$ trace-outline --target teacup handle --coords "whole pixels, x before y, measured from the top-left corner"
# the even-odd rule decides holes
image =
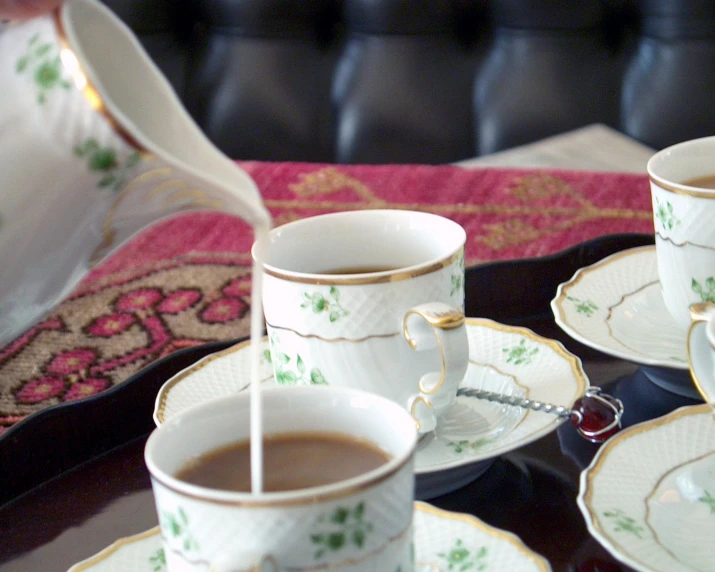
[[[454,399],[457,389],[467,370],[469,355],[469,347],[464,315],[461,311],[441,302],[431,302],[416,306],[407,311],[403,319],[403,335],[412,349],[419,351],[437,348],[440,354],[441,368],[439,372],[428,372],[421,377],[418,383],[418,393],[409,398],[407,406],[413,417],[420,433],[424,433],[435,430],[437,419],[434,407],[444,408]]]
[[[704,322],[708,322],[711,320],[715,319],[715,303],[709,302],[698,302],[700,303],[695,303],[690,306],[690,313],[692,323]]]
[[[715,373],[709,353],[715,351],[715,304],[711,302],[693,303],[690,308],[691,325],[688,332],[687,341],[688,354],[691,376],[696,387],[703,398],[706,402],[715,403]],[[696,338],[696,329],[701,323],[705,324],[704,340]]]

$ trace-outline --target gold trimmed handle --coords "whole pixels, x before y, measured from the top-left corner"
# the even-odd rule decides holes
[[[415,423],[416,429],[420,434],[423,427],[424,423],[419,420],[423,417],[422,416],[419,411],[420,403],[429,410],[432,410],[432,405],[424,396],[418,395],[412,398],[409,408],[411,414]]]
[[[715,349],[715,304],[711,302],[701,302],[690,305],[691,324],[687,334],[687,350],[690,373],[695,387],[706,402],[715,404],[715,370],[713,356]]]
[[[441,302],[430,302],[412,308],[406,312],[403,318],[403,335],[410,347],[416,351],[437,351],[439,355],[440,367],[439,371],[431,371],[422,375],[417,385],[418,393],[410,398],[408,408],[412,414],[420,432],[430,431],[434,429],[437,417],[455,400],[457,389],[466,372],[469,356],[469,348],[464,315],[461,311]]]
[[[715,304],[711,302],[699,302],[691,305],[689,309],[692,323],[706,322],[715,317]]]

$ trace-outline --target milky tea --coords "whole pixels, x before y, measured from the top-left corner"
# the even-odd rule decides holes
[[[326,485],[355,477],[378,468],[389,460],[390,456],[371,442],[348,435],[333,433],[300,432],[294,433],[264,435],[263,444],[263,491],[268,492],[298,490]],[[216,449],[189,461],[176,474],[177,478],[192,484],[215,489],[245,492],[251,492],[250,442],[245,440]]]

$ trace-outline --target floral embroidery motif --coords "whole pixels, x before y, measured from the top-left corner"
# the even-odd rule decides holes
[[[349,316],[350,312],[342,307],[339,302],[340,297],[340,293],[337,287],[331,286],[329,292],[329,296],[332,300],[327,299],[324,295],[318,292],[310,294],[306,292],[303,293],[303,303],[299,306],[302,308],[312,308],[313,312],[317,314],[324,312],[328,312],[329,322],[334,322],[343,317]]]
[[[693,291],[700,296],[701,302],[711,302],[715,303],[715,278],[711,276],[706,279],[703,286],[693,277],[691,285]]]
[[[160,269],[139,269],[135,272],[116,275],[111,284],[96,290],[86,291],[28,330],[17,346],[10,345],[0,349],[0,378],[4,374],[7,379],[4,395],[7,405],[0,413],[0,433],[30,413],[58,404],[95,395],[124,380],[144,365],[178,350],[226,338],[232,332],[248,331],[242,319],[249,309],[250,273],[233,258],[193,253]],[[12,367],[14,355],[44,343],[41,338],[48,333],[65,340],[59,346],[68,346],[73,349],[56,349],[33,360],[15,371]],[[235,313],[222,312],[226,298],[239,303]],[[171,287],[156,288],[155,283],[177,284]],[[83,309],[79,314],[71,309],[79,304]],[[206,268],[210,271],[196,273],[195,268]],[[76,316],[68,321],[63,315]]]
[[[100,357],[95,349],[83,348],[77,348],[56,354],[44,368],[44,375],[32,379],[23,385],[15,395],[18,402],[29,404],[38,403],[53,398],[60,398],[64,401],[72,401],[101,392],[109,386],[109,380],[98,372],[91,371]]]
[[[715,495],[711,494],[709,491],[705,490],[704,495],[698,498],[698,501],[703,503],[709,506],[710,510],[710,514],[715,514]]]
[[[199,544],[188,529],[189,522],[188,517],[183,509],[179,507],[176,515],[167,511],[163,511],[162,516],[162,524],[161,528],[174,539],[179,540],[185,552],[187,552],[199,550]]]
[[[507,363],[511,363],[515,365],[527,365],[531,363],[532,357],[538,353],[539,349],[534,347],[530,349],[526,347],[526,343],[524,339],[522,339],[517,346],[514,346],[510,348],[503,348],[503,353],[507,354]]]
[[[492,439],[482,438],[474,441],[464,440],[456,441],[451,441],[447,443],[447,446],[453,448],[454,452],[460,454],[466,451],[476,451],[486,445],[492,441]]]
[[[591,317],[595,311],[599,309],[597,305],[593,301],[589,300],[583,300],[570,296],[565,296],[569,301],[574,302],[575,306],[577,312],[586,316],[587,317]]]
[[[15,69],[17,74],[29,73],[38,90],[38,96],[37,100],[39,104],[45,104],[48,92],[56,88],[69,89],[71,84],[62,74],[63,69],[60,58],[51,42],[41,42],[37,33],[29,40],[26,54],[17,60]]]
[[[159,548],[153,555],[148,558],[149,564],[152,568],[152,572],[166,572],[166,563],[165,554],[163,548]]]
[[[643,531],[643,527],[637,524],[637,522],[632,518],[628,516],[620,509],[610,511],[606,511],[603,513],[605,517],[613,519],[615,527],[614,526],[614,531],[619,532],[627,532],[634,535],[638,538],[644,538],[640,535]]]
[[[128,174],[140,162],[140,155],[138,151],[132,152],[121,164],[118,158],[117,153],[113,148],[101,146],[95,138],[89,138],[74,148],[74,153],[79,157],[87,159],[87,166],[90,171],[102,174],[97,184],[98,188],[108,188],[116,192],[122,188]]]
[[[438,556],[444,559],[447,564],[447,570],[452,571],[452,570],[461,572],[470,570],[479,571],[487,570],[487,564],[486,560],[487,554],[487,547],[482,547],[474,552],[467,549],[461,539],[458,539],[452,549],[445,553],[438,553]]]
[[[680,225],[680,221],[675,216],[672,204],[667,200],[663,205],[656,197],[655,202],[656,202],[655,217],[660,223],[663,229],[670,230]]]
[[[280,351],[278,337],[274,334],[269,341],[271,350],[265,350],[263,356],[265,360],[273,365],[275,381],[280,385],[295,385],[299,383],[317,385],[327,385],[327,382],[321,371],[317,368],[313,368],[308,371],[304,361],[300,355],[296,355],[293,368],[293,359],[287,354]]]
[[[314,559],[320,559],[329,551],[336,552],[351,544],[360,550],[364,547],[366,538],[373,528],[373,524],[364,520],[365,502],[360,502],[353,508],[338,507],[329,515],[321,515],[318,519],[315,526],[322,530],[311,534],[310,539],[315,546]]]

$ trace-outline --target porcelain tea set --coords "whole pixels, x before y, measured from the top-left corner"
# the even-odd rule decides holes
[[[131,570],[141,554],[148,571],[160,552],[171,570],[283,569],[397,570],[452,569],[450,561],[439,562],[461,538],[477,538],[497,556],[489,569],[548,570],[550,565],[512,535],[412,500],[412,474],[416,474],[416,498],[431,498],[474,480],[494,458],[547,434],[567,418],[591,441],[608,440],[583,476],[579,502],[593,534],[624,562],[649,570],[648,549],[613,538],[604,522],[628,523],[636,509],[631,498],[602,500],[612,470],[653,442],[644,440],[663,430],[683,439],[683,425],[699,427],[689,447],[676,447],[653,469],[670,493],[686,477],[702,499],[713,493],[713,407],[705,405],[633,432],[633,428],[611,437],[620,427],[622,404],[590,387],[579,360],[560,344],[525,329],[464,316],[464,230],[454,222],[428,213],[383,210],[322,215],[275,228],[260,246],[267,338],[260,341],[259,376],[277,415],[268,418],[268,429],[293,422],[315,426],[318,418],[385,441],[385,449],[394,450],[395,468],[321,493],[324,503],[289,494],[274,506],[269,497],[253,499],[184,487],[170,477],[180,442],[199,452],[222,439],[236,410],[247,412],[250,374],[257,354],[249,341],[203,359],[167,382],[158,395],[154,417],[159,427],[146,449],[162,528],[136,537],[72,570]],[[4,90],[0,118],[0,343],[14,339],[64,297],[89,269],[142,229],[170,215],[193,208],[233,212],[256,228],[271,225],[255,183],[206,139],[128,28],[97,0],[68,0],[53,14],[9,26],[0,33],[0,77]],[[646,365],[691,371],[696,388],[708,403],[715,399],[715,192],[681,183],[710,174],[715,137],[679,144],[655,155],[649,163],[657,246],[620,253],[581,271],[560,287],[552,304],[557,323],[572,337],[605,352]],[[685,494],[675,517],[661,501],[663,490],[642,485],[651,508],[636,539],[653,530],[676,562],[689,550],[688,569],[702,570],[706,558],[675,533],[674,518],[713,531],[699,504]],[[196,536],[190,522],[250,522],[263,531],[259,547],[238,543],[226,553],[214,533]],[[281,550],[276,527],[291,519],[327,529],[305,537],[293,560]],[[370,528],[335,545],[316,546],[338,525],[336,513]],[[364,410],[387,411],[395,427],[381,434]],[[607,425],[592,425],[593,416],[606,413]],[[189,421],[198,425],[191,435],[184,428]],[[324,417],[304,414],[317,406]]]

